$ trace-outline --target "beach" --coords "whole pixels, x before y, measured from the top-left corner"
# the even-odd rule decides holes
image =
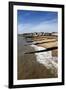
[[[55,52],[55,53],[51,53],[51,51],[38,53],[28,54],[30,53],[26,54],[24,53],[27,52],[28,52],[40,50],[42,49],[42,50],[46,48],[46,46],[49,46],[44,44],[41,44],[35,45],[30,42],[31,43],[27,43],[24,37],[20,36],[18,36],[18,43],[17,41],[18,47],[18,52],[17,67],[18,67],[17,70],[17,77],[18,75],[17,79],[19,80],[26,79],[34,79],[49,78],[54,78],[58,77],[58,67],[57,66],[58,62],[57,58],[58,59],[56,54],[58,53],[56,53],[57,51],[56,49],[56,52],[54,51],[52,52]],[[54,42],[56,43],[51,42],[53,46],[54,45],[56,44],[57,46],[57,42]],[[34,41],[38,41],[34,38],[33,39]],[[51,46],[50,44],[49,47]],[[42,42],[44,42],[43,40]]]

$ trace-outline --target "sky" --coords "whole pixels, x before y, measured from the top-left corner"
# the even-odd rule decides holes
[[[17,13],[17,22],[18,34],[28,33],[37,32],[58,32],[58,13],[56,12],[51,11],[53,12],[50,11],[38,11],[24,10],[18,10]]]

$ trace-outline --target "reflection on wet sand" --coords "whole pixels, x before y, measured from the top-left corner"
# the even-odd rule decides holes
[[[30,45],[25,46],[27,43],[23,37],[18,37],[18,63],[17,61],[18,71],[17,69],[18,80],[25,79],[31,79],[46,78],[54,78],[58,76],[57,73],[57,68],[54,67],[54,64],[56,63],[52,62],[51,64],[51,62],[52,59],[53,60],[51,56],[51,59],[51,60],[50,61],[50,58],[48,59],[47,60],[49,63],[46,62],[46,57],[45,59],[44,57],[42,63],[39,62],[42,62],[38,59],[41,58],[40,55],[41,54],[24,54],[24,52],[26,52],[35,51],[35,47]],[[51,66],[53,66],[51,68],[47,68],[49,64]],[[50,54],[52,53],[50,51],[49,55],[52,56]]]

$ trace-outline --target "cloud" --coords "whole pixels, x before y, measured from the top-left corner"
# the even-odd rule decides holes
[[[36,29],[36,31],[47,32],[57,32],[58,28],[58,25],[55,19],[54,20],[43,22],[42,22],[36,26],[31,29],[35,31]]]
[[[24,33],[28,32],[26,33],[30,32],[30,28],[33,26],[30,24],[18,24],[18,34]]]
[[[32,23],[26,24],[18,24],[18,33],[21,34],[19,33],[24,33],[37,32],[57,32],[58,30],[58,24],[56,19],[51,19],[53,20],[49,20],[41,22],[40,23],[36,25],[37,24],[30,24]]]

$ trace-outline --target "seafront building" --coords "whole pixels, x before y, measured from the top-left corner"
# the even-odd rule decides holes
[[[39,36],[58,36],[58,33],[56,32],[50,32],[52,33],[44,32],[35,32],[33,33],[24,33],[23,36],[26,37]]]

